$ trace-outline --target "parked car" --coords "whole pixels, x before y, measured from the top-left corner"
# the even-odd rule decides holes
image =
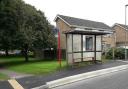
[[[0,51],[0,55],[4,55],[5,53],[5,51]]]

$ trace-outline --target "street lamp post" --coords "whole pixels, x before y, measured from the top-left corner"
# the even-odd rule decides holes
[[[126,5],[125,6],[125,32],[126,30],[125,35],[125,60],[127,60],[127,48],[126,50],[127,46],[127,27],[126,29],[127,21],[127,8],[128,4]]]

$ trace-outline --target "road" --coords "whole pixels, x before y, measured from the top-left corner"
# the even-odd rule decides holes
[[[100,76],[84,80],[77,82],[62,86],[54,88],[55,89],[128,89],[128,69],[126,70],[121,71],[108,74],[107,74]]]

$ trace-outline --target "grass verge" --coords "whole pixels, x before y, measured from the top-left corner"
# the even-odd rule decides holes
[[[31,61],[27,62],[24,62],[24,58],[22,57],[12,57],[8,58],[4,57],[6,58],[0,58],[0,65],[3,65],[1,66],[9,70],[11,70],[16,72],[25,73],[39,75],[45,74],[52,73],[58,70],[59,69],[60,69],[59,65],[57,61],[47,61],[37,60],[33,58],[28,59]],[[61,69],[65,67],[66,65],[66,61],[62,61],[62,65]]]
[[[30,61],[29,62],[25,62],[23,57],[0,57],[0,67],[3,67],[9,70],[16,71],[14,72],[24,73],[37,75],[41,75],[45,74],[52,73],[60,69],[61,69],[65,68],[66,64],[66,61],[62,61],[62,67],[60,68],[58,63],[57,60],[52,61],[48,61],[38,60],[34,58],[29,58]],[[87,65],[91,65],[94,63],[90,62],[86,62],[78,64],[78,67],[87,66]],[[102,55],[102,62],[105,63],[109,61],[110,60],[105,59],[104,55],[103,57]]]
[[[9,79],[9,77],[1,73],[0,74],[0,82],[1,80],[5,80]]]

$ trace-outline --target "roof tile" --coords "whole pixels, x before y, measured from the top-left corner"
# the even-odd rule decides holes
[[[71,17],[62,15],[57,15],[60,17],[65,21],[72,26],[79,26],[83,27],[87,28],[85,27],[90,28],[101,29],[108,30],[112,30],[110,29],[112,28],[107,25],[101,22],[92,21],[90,20],[86,20],[78,18]]]

